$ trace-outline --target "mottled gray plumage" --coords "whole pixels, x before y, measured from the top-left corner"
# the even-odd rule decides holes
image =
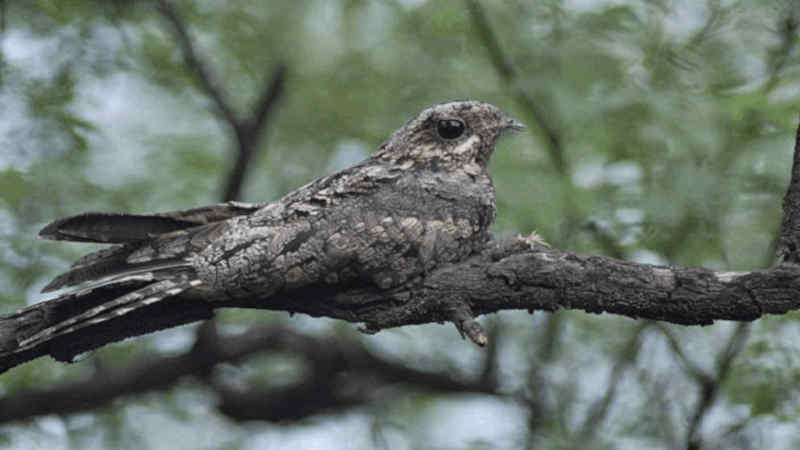
[[[486,167],[498,138],[505,132],[522,126],[488,103],[461,101],[437,105],[425,110],[390,136],[376,154],[359,164],[303,186],[275,202],[262,205],[233,202],[188,210],[150,215],[88,213],[57,220],[43,229],[39,236],[49,239],[117,244],[79,259],[68,272],[59,276],[44,289],[49,290],[85,283],[84,289],[64,296],[84,296],[93,307],[19,341],[21,347],[30,347],[54,337],[99,323],[179,294],[207,302],[257,295],[261,298],[286,290],[322,284],[342,284],[365,280],[388,290],[441,265],[461,261],[484,246],[495,214],[495,193]]]

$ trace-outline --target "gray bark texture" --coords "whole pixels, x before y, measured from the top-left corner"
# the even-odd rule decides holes
[[[68,272],[56,278],[46,290],[81,284],[79,289],[0,318],[0,371],[46,354],[67,362],[80,353],[128,337],[211,317],[217,307],[238,307],[289,311],[362,323],[365,333],[404,325],[451,321],[463,335],[482,346],[488,338],[473,317],[505,309],[548,310],[567,308],[700,326],[718,320],[751,321],[767,313],[778,314],[800,307],[800,268],[792,263],[795,249],[779,245],[783,263],[771,269],[748,272],[715,272],[707,269],[647,265],[596,256],[580,255],[551,249],[536,236],[491,240],[488,231],[495,214],[494,191],[486,167],[499,135],[520,125],[491,105],[477,102],[453,102],[426,109],[389,138],[374,156],[360,164],[311,183],[270,204],[255,205],[232,202],[184,211],[149,215],[88,213],[55,221],[40,233],[45,238],[115,244],[78,260]],[[784,208],[790,224],[798,217],[798,171],[794,171]],[[793,228],[785,226],[780,241],[791,242]]]

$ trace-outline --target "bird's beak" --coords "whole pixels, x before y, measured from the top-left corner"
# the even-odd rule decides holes
[[[526,128],[526,126],[520,122],[510,117],[506,117],[503,128],[504,131],[516,131],[514,132],[524,131]]]

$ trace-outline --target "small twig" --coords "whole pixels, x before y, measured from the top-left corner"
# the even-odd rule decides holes
[[[499,317],[495,317],[490,322],[488,328],[488,343],[479,380],[479,384],[486,387],[487,390],[493,390],[497,385],[497,375],[499,348],[499,340],[502,326],[502,322]]]
[[[156,0],[158,9],[173,28],[174,34],[178,41],[180,46],[184,61],[191,71],[195,73],[203,88],[207,92],[214,103],[218,111],[226,122],[232,125],[240,122],[235,112],[214,79],[210,70],[203,61],[198,58],[188,31],[186,26],[179,13],[170,0]]]
[[[482,347],[486,345],[488,341],[488,337],[480,324],[474,319],[473,314],[469,307],[466,303],[459,302],[455,302],[455,305],[448,312],[451,320],[454,324],[461,335],[462,338],[467,337],[475,344]]]
[[[770,92],[777,86],[781,72],[789,59],[789,57],[796,45],[798,38],[798,27],[800,27],[800,20],[794,11],[789,11],[779,24],[780,28],[777,33],[780,35],[780,44],[776,49],[771,52],[771,60],[770,75],[767,81],[762,88],[762,92],[766,94]]]
[[[284,90],[284,85],[286,74],[286,66],[282,64],[278,64],[268,81],[264,86],[256,102],[256,105],[247,123],[248,127],[255,132],[262,131],[271,113],[276,102],[278,101]]]
[[[683,368],[698,384],[702,385],[707,384],[712,382],[713,376],[693,362],[683,350],[677,337],[673,332],[672,329],[665,324],[661,323],[657,323],[657,327],[665,337],[673,353],[678,359]]]
[[[609,230],[605,229],[593,220],[583,226],[584,230],[588,231],[603,250],[604,254],[613,258],[624,259],[626,255],[624,248],[619,243]]]
[[[580,433],[583,439],[587,439],[593,435],[596,431],[598,426],[602,424],[606,417],[616,395],[620,384],[623,378],[624,371],[633,364],[638,356],[644,331],[654,323],[648,321],[642,323],[634,330],[633,334],[626,345],[620,353],[613,367],[610,379],[610,383],[603,397],[590,407],[589,411]]]
[[[226,182],[222,197],[224,201],[239,200],[249,164],[257,150],[270,114],[283,92],[286,68],[280,64],[274,71],[261,93],[250,118],[244,121],[230,124],[235,132],[237,144],[236,160]]]
[[[712,379],[700,384],[700,399],[690,420],[686,435],[687,450],[696,450],[701,448],[702,440],[698,433],[699,428],[708,412],[715,401],[723,383],[730,373],[730,369],[734,359],[742,350],[749,334],[750,328],[750,324],[744,323],[739,323],[717,360],[715,374]]]
[[[223,201],[239,200],[247,169],[257,149],[268,119],[283,91],[286,69],[284,65],[279,64],[260,93],[250,116],[245,118],[237,114],[231,104],[215,81],[208,66],[198,55],[195,50],[187,28],[179,13],[170,0],[157,0],[158,9],[170,24],[179,43],[186,65],[198,78],[203,89],[215,105],[222,119],[232,131],[236,140],[236,153],[235,162],[225,184],[222,196]]]
[[[726,11],[720,4],[719,0],[713,0],[715,1],[706,2],[708,10],[708,12],[706,20],[702,27],[698,29],[687,42],[687,47],[692,47],[696,46],[708,38],[719,26]]]

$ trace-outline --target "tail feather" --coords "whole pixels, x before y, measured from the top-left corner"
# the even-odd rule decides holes
[[[186,266],[187,262],[182,259],[175,259],[151,262],[140,264],[127,264],[124,257],[119,259],[115,257],[91,265],[75,268],[61,274],[56,277],[43,287],[41,292],[50,292],[65,287],[77,285],[89,281],[93,284],[107,284],[108,280],[112,280],[118,277],[179,267]]]
[[[146,240],[156,236],[207,224],[224,221],[237,216],[250,214],[265,206],[260,204],[252,204],[237,202],[229,202],[220,204],[179,211],[153,214],[137,214],[89,212],[58,219],[49,224],[39,232],[39,237],[45,239],[84,242],[109,243],[131,243]]]
[[[89,266],[99,261],[104,260],[118,256],[127,256],[131,251],[131,247],[124,245],[114,245],[86,254],[78,259],[71,264],[70,268],[73,269]]]
[[[141,241],[157,235],[192,227],[199,223],[166,216],[113,213],[103,213],[89,212],[56,220],[40,231],[39,237],[46,239],[104,243],[123,243]]]
[[[9,319],[24,317],[13,329],[15,340],[13,349],[0,349],[17,352],[49,345],[53,339],[66,334],[75,338],[75,342],[64,346],[59,342],[47,351],[55,357],[72,355],[73,349],[92,348],[91,332],[125,327],[129,336],[150,328],[136,324],[138,316],[152,310],[148,306],[156,304],[154,312],[163,306],[168,315],[152,318],[155,327],[208,317],[210,309],[202,303],[193,303],[191,298],[182,299],[180,294],[201,283],[194,270],[192,257],[220,237],[230,225],[229,220],[258,211],[263,205],[229,202],[221,204],[181,211],[146,215],[107,213],[87,213],[56,220],[42,229],[39,236],[46,239],[117,244],[89,254],[76,261],[68,271],[58,276],[43,288],[44,292],[81,284],[78,290],[58,296],[45,307],[31,307],[21,310]],[[177,307],[183,300],[188,300],[185,311]]]
[[[111,300],[106,301],[83,312],[55,324],[19,341],[18,351],[34,347],[59,336],[74,332],[92,325],[98,324],[129,313],[133,311],[179,294],[194,286],[200,285],[201,281],[191,277],[187,274],[183,274],[176,277],[153,282]],[[121,278],[115,283],[124,283],[138,276],[137,275]],[[140,279],[148,275],[139,275]]]
[[[91,253],[78,260],[70,270],[58,276],[43,288],[43,293],[93,280],[176,267],[189,265],[186,259],[187,255],[200,250],[220,235],[225,229],[224,223],[212,223],[207,225],[201,225],[160,235],[141,242],[119,245]]]

